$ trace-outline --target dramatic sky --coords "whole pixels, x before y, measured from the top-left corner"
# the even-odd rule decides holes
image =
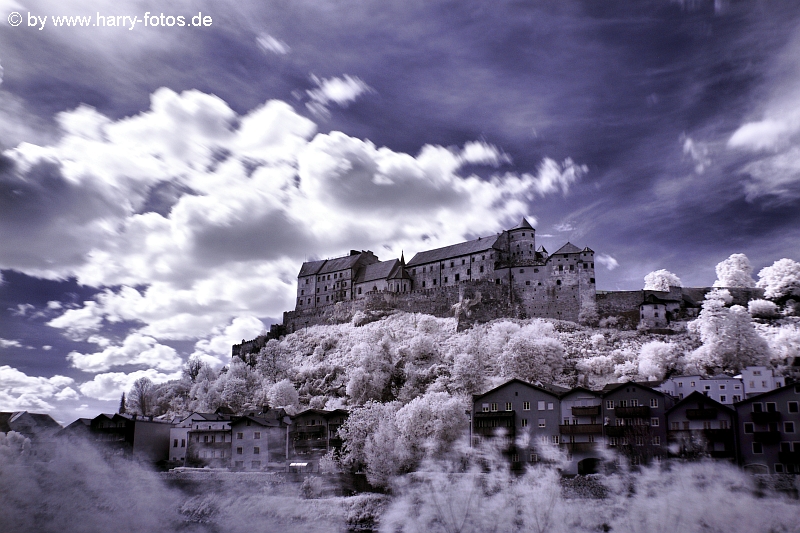
[[[540,241],[550,252],[568,241],[597,251],[597,289],[639,289],[647,272],[666,267],[689,285],[711,285],[716,264],[733,253],[746,253],[757,270],[785,256],[800,261],[800,7],[795,1],[468,0],[0,0],[0,271],[0,410],[46,411],[62,422],[115,409],[121,392],[142,375],[158,382],[174,378],[191,355],[220,366],[228,360],[231,343],[256,335],[292,308],[296,276],[303,259],[338,256],[352,249],[372,249],[382,260],[497,232],[528,216]],[[91,27],[57,26],[53,16],[88,16]]]

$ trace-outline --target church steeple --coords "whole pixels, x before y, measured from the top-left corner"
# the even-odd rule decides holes
[[[405,264],[404,253],[401,249],[401,254],[400,263],[404,268],[405,266]]]

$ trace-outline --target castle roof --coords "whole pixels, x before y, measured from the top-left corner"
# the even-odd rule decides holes
[[[399,260],[394,259],[367,265],[359,271],[353,283],[359,283],[373,281],[383,279],[387,279],[392,272],[395,266],[399,264]]]
[[[580,253],[581,249],[574,245],[568,242],[557,250],[553,255],[560,254],[565,254]]]
[[[434,262],[442,261],[450,258],[472,254],[492,249],[500,235],[491,235],[493,236],[480,238],[444,247],[417,253],[407,264],[408,267]]]
[[[508,231],[511,231],[521,229],[529,229],[533,230],[534,229],[530,224],[525,217],[523,217],[520,223],[515,227]]]
[[[352,269],[356,265],[363,254],[359,254],[357,255],[350,255],[343,257],[331,259],[327,260],[324,265],[319,271],[320,274],[334,272],[342,270]]]
[[[303,263],[298,277],[302,277],[317,274],[324,264],[325,264],[326,260],[319,260],[317,261],[312,261]]]

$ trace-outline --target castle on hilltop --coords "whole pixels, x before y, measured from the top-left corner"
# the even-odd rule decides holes
[[[550,255],[543,246],[536,247],[534,229],[524,217],[517,226],[497,234],[418,253],[406,263],[403,253],[399,259],[382,261],[370,251],[352,250],[349,255],[325,260],[305,262],[299,271],[295,310],[284,314],[284,325],[288,333],[309,325],[336,322],[359,310],[390,308],[413,312],[424,312],[439,316],[451,316],[463,311],[466,315],[482,311],[488,319],[500,316],[545,317],[576,321],[582,307],[595,303],[594,251],[587,247],[581,249],[569,242]]]

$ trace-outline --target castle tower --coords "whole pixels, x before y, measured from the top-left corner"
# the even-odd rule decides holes
[[[508,230],[510,261],[513,264],[532,264],[535,260],[536,256],[535,239],[535,230],[530,224],[524,216],[520,223],[515,227]]]

